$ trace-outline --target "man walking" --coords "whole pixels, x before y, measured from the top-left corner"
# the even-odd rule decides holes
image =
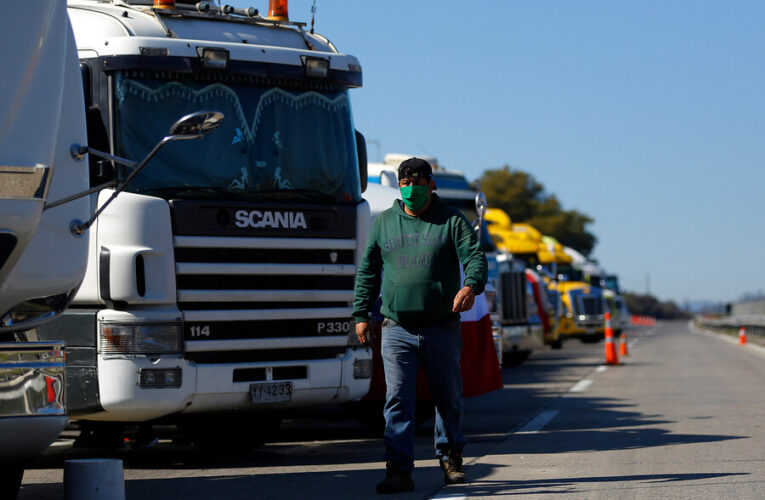
[[[369,342],[369,314],[382,288],[382,353],[387,391],[384,411],[386,476],[377,486],[378,493],[392,493],[412,490],[415,486],[410,476],[414,465],[414,448],[416,381],[420,365],[424,366],[430,390],[436,406],[435,429],[435,450],[448,484],[465,482],[462,457],[465,439],[462,433],[462,382],[459,363],[461,343],[460,312],[471,310],[476,295],[482,293],[487,279],[487,263],[476,235],[465,217],[456,209],[446,204],[435,193],[431,166],[420,158],[411,158],[399,164],[398,176],[402,200],[398,200],[373,221],[367,246],[356,277],[353,315],[359,340],[365,344]],[[464,283],[460,283],[460,263],[465,271]]]

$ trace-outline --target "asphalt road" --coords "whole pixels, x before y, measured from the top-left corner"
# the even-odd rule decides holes
[[[630,355],[618,366],[604,366],[603,344],[585,344],[568,339],[561,351],[537,351],[521,366],[503,369],[504,389],[466,401],[465,430],[469,444],[465,451],[469,484],[443,488],[441,472],[432,456],[432,421],[420,425],[417,433],[415,491],[395,498],[473,498],[502,496],[546,498],[564,493],[567,498],[765,498],[765,395],[761,389],[765,374],[765,350],[751,344],[745,347],[714,335],[692,332],[685,322],[667,322],[652,328],[635,328],[629,331]],[[213,456],[165,440],[148,450],[116,450],[108,453],[71,448],[71,433],[66,434],[28,469],[18,499],[55,499],[63,496],[63,462],[69,458],[116,457],[124,461],[127,499],[290,498],[363,498],[376,496],[373,488],[383,475],[382,442],[374,433],[335,408],[287,420],[270,442],[261,448],[237,455]]]

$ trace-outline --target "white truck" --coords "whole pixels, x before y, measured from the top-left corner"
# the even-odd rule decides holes
[[[24,330],[49,320],[65,309],[84,275],[88,235],[75,236],[69,230],[72,221],[87,220],[89,207],[86,198],[46,210],[47,201],[86,189],[87,173],[69,154],[70,144],[85,141],[84,110],[81,105],[82,91],[73,36],[66,19],[66,4],[60,0],[39,0],[33,8],[22,2],[4,4],[0,24],[0,40],[4,47],[3,70],[0,74],[0,498],[14,498],[22,479],[25,462],[45,449],[58,435],[67,423],[65,404],[64,345],[59,340],[38,342],[24,334]]]
[[[205,108],[222,112],[226,120],[203,141],[165,148],[141,172],[111,161],[90,160],[89,173],[98,207],[113,196],[113,189],[95,189],[114,180],[131,180],[91,227],[86,276],[69,309],[59,320],[35,329],[36,336],[67,341],[68,411],[80,423],[173,421],[191,427],[193,440],[234,435],[245,445],[250,437],[258,440],[277,421],[280,410],[345,402],[367,394],[371,372],[371,350],[358,344],[350,317],[355,273],[369,228],[369,205],[361,198],[366,182],[366,155],[363,137],[353,127],[348,89],[361,86],[361,68],[356,57],[341,54],[328,39],[288,20],[288,12],[272,12],[265,18],[254,9],[235,9],[206,2],[68,0],[68,10],[77,45],[85,95],[89,145],[119,157],[141,158],[179,115]]]
[[[21,482],[26,461],[44,449],[56,438],[67,422],[66,406],[65,345],[59,338],[40,339],[35,329],[58,317],[71,301],[85,274],[89,241],[87,228],[98,216],[90,211],[87,164],[77,159],[87,157],[85,114],[82,83],[74,38],[68,19],[65,0],[40,0],[32,10],[22,3],[5,5],[0,23],[0,40],[8,50],[4,60],[7,68],[0,78],[0,498],[14,497]],[[189,136],[162,139],[163,143],[201,137],[194,131]]]

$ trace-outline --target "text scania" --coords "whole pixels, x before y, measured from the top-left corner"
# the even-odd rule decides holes
[[[249,211],[245,210],[238,210],[235,214],[236,221],[235,224],[239,227],[266,228],[307,229],[304,213],[300,212],[261,211],[257,210]]]

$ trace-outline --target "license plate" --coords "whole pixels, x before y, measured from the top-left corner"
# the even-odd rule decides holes
[[[585,331],[585,332],[587,335],[591,335],[595,333],[595,330],[592,328],[587,328]]]
[[[253,403],[291,402],[293,390],[292,382],[273,382],[271,383],[259,383],[250,385],[250,389],[251,399]]]

